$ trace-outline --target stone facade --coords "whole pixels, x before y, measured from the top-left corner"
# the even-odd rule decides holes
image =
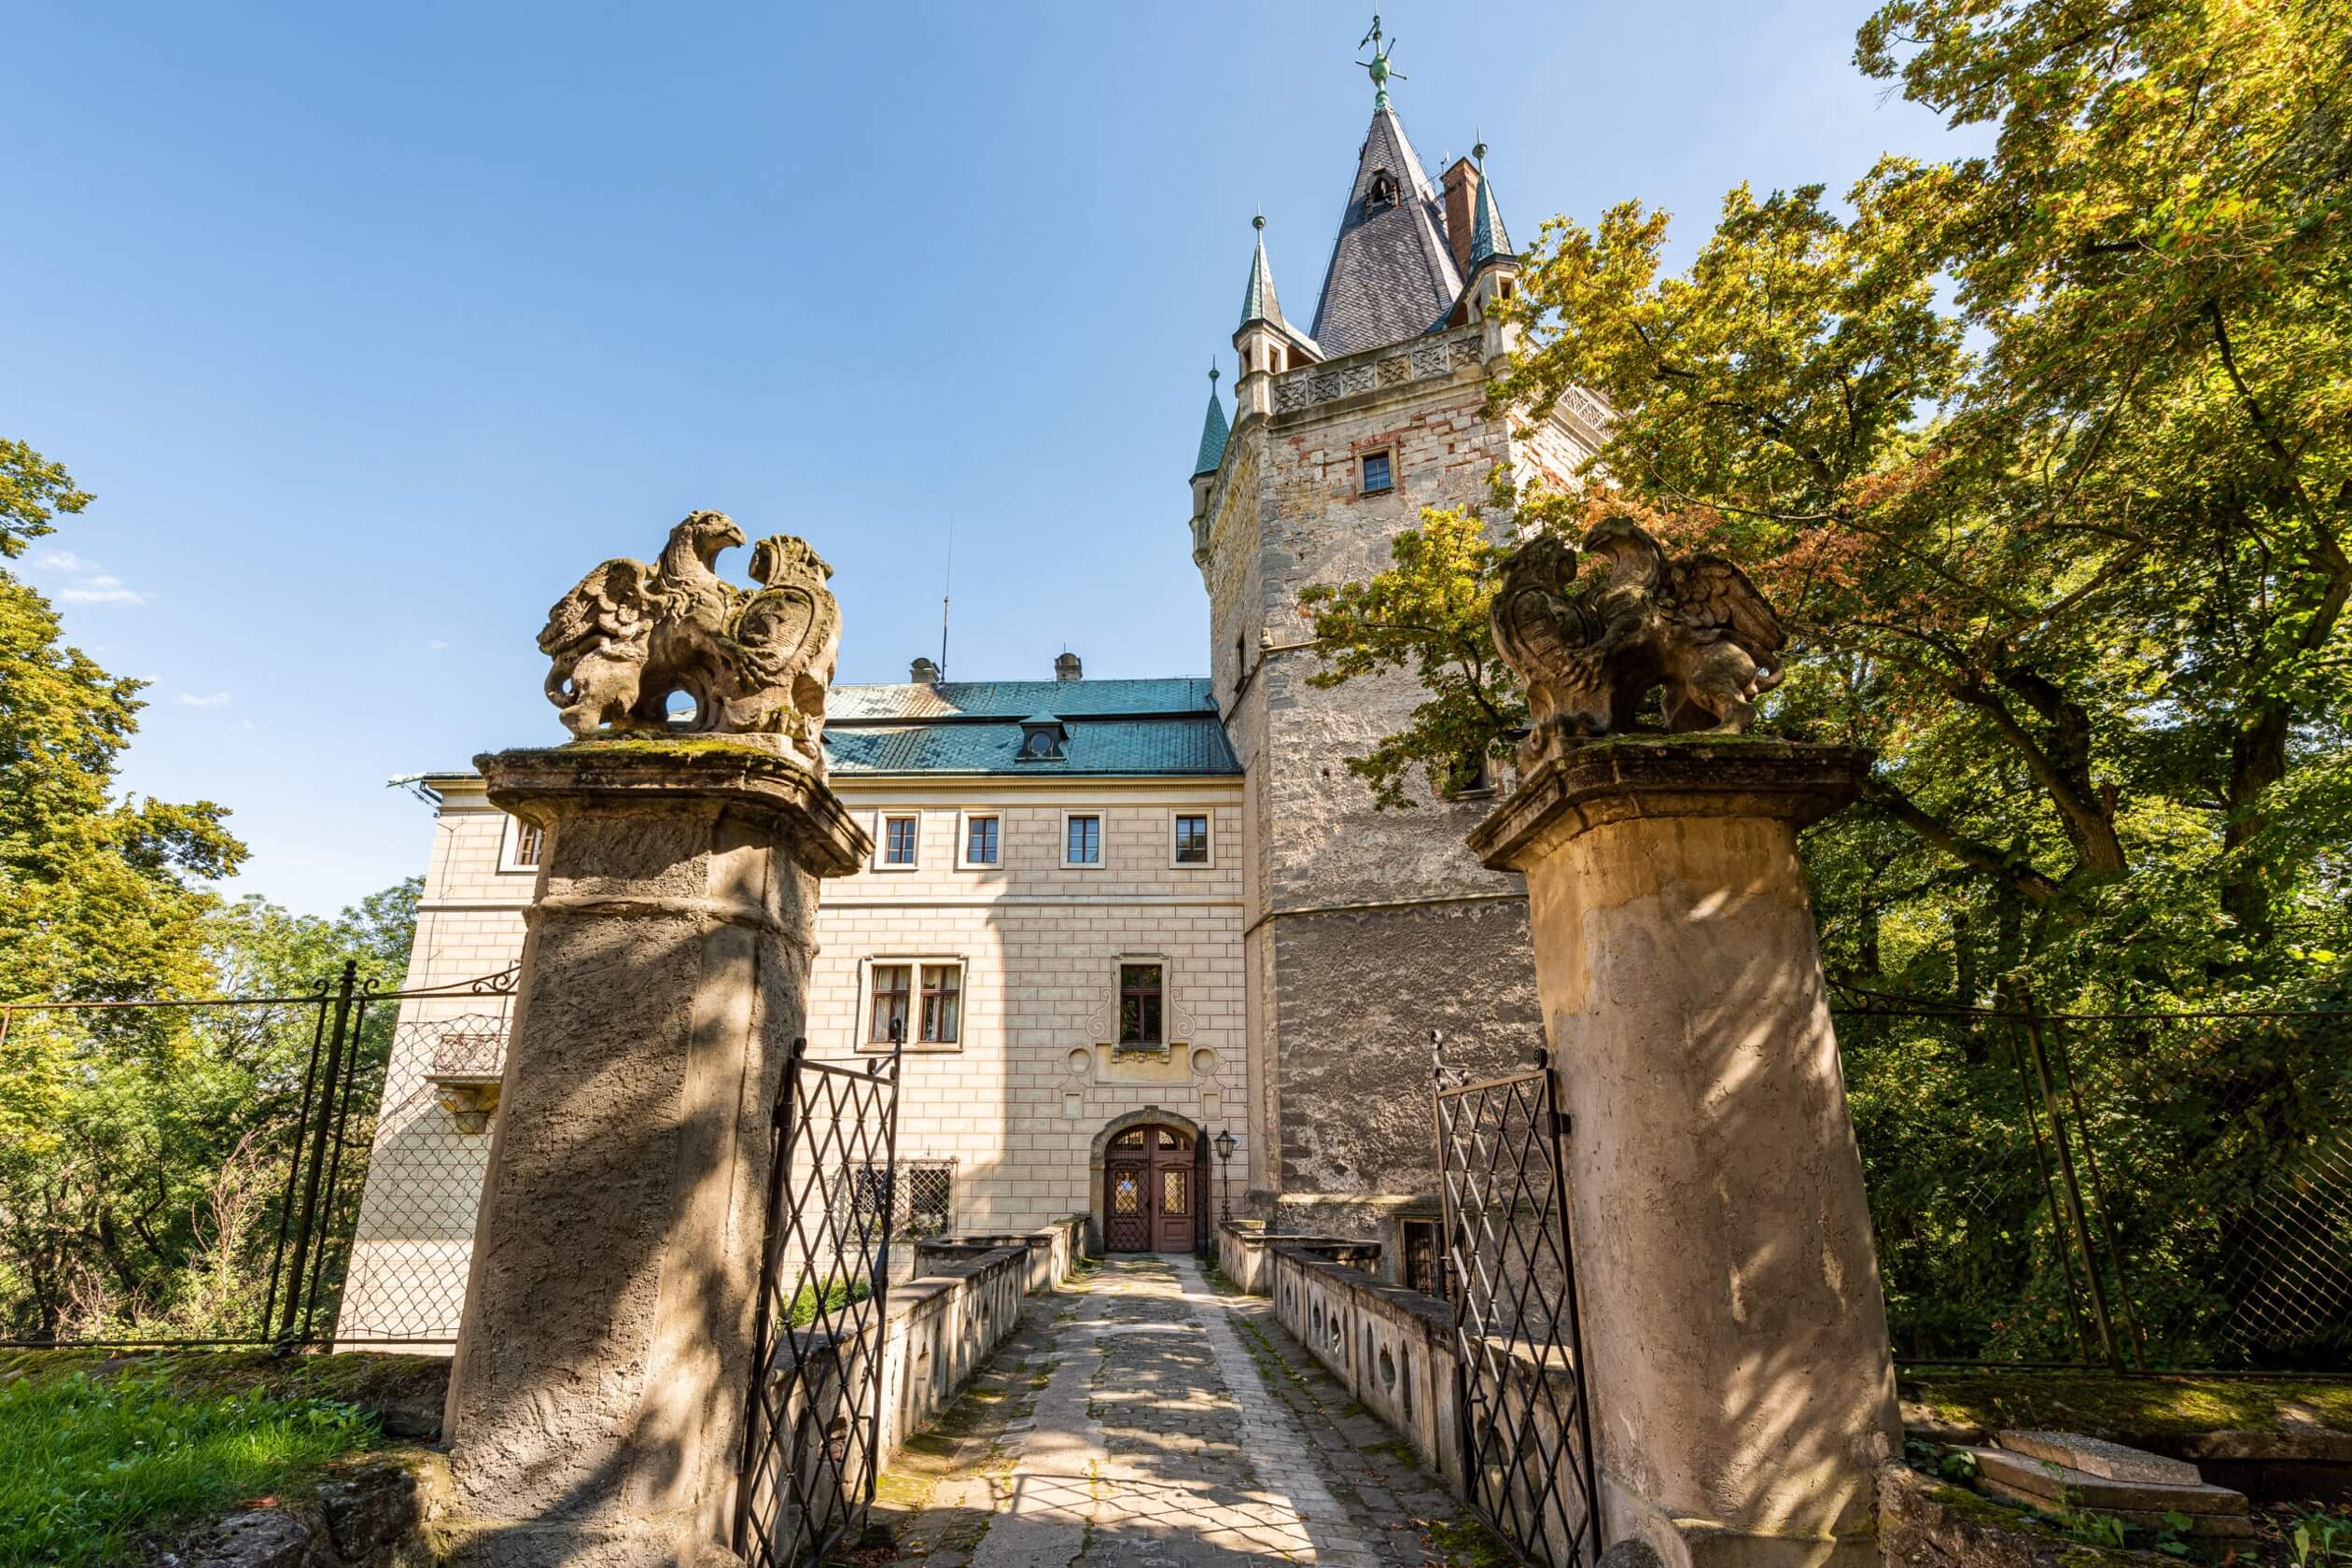
[[[1239,1125],[1250,1079],[1241,967],[1241,812],[1239,778],[862,778],[836,772],[836,793],[878,843],[889,817],[917,821],[915,865],[885,870],[878,851],[859,873],[828,882],[817,918],[806,1025],[813,1057],[852,1060],[865,1052],[875,961],[959,960],[963,1016],[955,1045],[907,1043],[898,1144],[902,1166],[947,1172],[949,1230],[1029,1231],[1071,1211],[1093,1215],[1093,1245],[1101,1245],[1099,1172],[1106,1128],[1140,1113],[1196,1135]],[[458,996],[407,1001],[392,1055],[340,1331],[351,1339],[445,1339],[456,1326],[488,1137],[466,1130],[438,1103],[431,1077],[448,1020],[482,1019],[479,1033],[503,1033],[502,1000]],[[537,867],[518,861],[519,825],[490,803],[476,775],[431,778],[439,801],[408,989],[451,985],[498,971],[518,958]],[[1117,967],[1122,959],[1155,959],[1168,972],[1167,1054],[1114,1051]],[[1104,863],[1084,870],[1061,864],[1065,813],[1100,814]],[[1211,818],[1210,864],[1172,864],[1171,817],[1180,811]],[[998,816],[1001,863],[981,870],[958,863],[968,817]],[[1197,1199],[1214,1199],[1213,1171]]]
[[[1520,879],[1482,870],[1462,843],[1491,805],[1491,791],[1381,813],[1344,762],[1406,724],[1423,693],[1408,672],[1357,679],[1336,691],[1309,684],[1318,665],[1297,595],[1309,584],[1362,580],[1388,565],[1390,541],[1431,506],[1486,511],[1494,469],[1559,485],[1589,453],[1598,435],[1575,408],[1519,434],[1484,411],[1494,329],[1475,320],[1412,342],[1242,378],[1243,409],[1215,473],[1195,483],[1194,551],[1211,601],[1211,668],[1228,735],[1247,777],[1247,957],[1253,1054],[1266,1071],[1252,1093],[1253,1207],[1279,1204],[1285,1226],[1374,1236],[1394,1243],[1397,1217],[1432,1207],[1428,1030],[1443,1029],[1459,1061],[1519,1059],[1543,1042]],[[1365,492],[1363,458],[1386,455],[1392,486]],[[1271,412],[1250,412],[1253,393]]]

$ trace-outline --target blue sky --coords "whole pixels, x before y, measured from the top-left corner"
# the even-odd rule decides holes
[[[1362,5],[916,7],[483,5],[125,7],[77,0],[11,13],[12,77],[0,114],[14,217],[0,260],[7,337],[0,429],[68,464],[98,502],[16,567],[60,603],[70,636],[110,668],[155,682],[123,778],[133,791],[223,802],[255,854],[234,889],[322,913],[423,867],[427,809],[384,781],[503,746],[561,739],[532,641],[549,604],[602,557],[651,553],[684,511],[715,506],[759,533],[803,532],[832,560],[847,624],[840,679],[893,679],[937,644],[944,548],[955,538],[953,677],[1043,679],[1065,644],[1099,677],[1205,670],[1206,603],[1187,550],[1187,483],[1212,354],[1225,369],[1257,206],[1287,312],[1308,319],[1371,102],[1353,48],[1369,21]],[[1391,6],[1397,109],[1432,175],[1483,131],[1505,217],[1517,233],[1632,196],[1676,212],[1686,256],[1729,184],[1847,186],[1881,150],[1941,151],[1944,130],[1850,67],[1858,3]]]

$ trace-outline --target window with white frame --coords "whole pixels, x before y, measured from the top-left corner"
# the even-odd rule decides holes
[[[544,853],[545,836],[543,828],[509,816],[504,824],[499,868],[500,872],[535,872],[540,864]]]
[[[875,869],[886,871],[910,871],[917,867],[920,834],[920,814],[916,812],[885,812],[879,814],[875,837]]]
[[[993,869],[1002,865],[1001,817],[996,812],[968,811],[962,814],[959,839],[959,866],[964,869]]]
[[[1063,815],[1063,866],[1067,868],[1100,868],[1104,863],[1104,819],[1099,812],[1065,811]]]
[[[877,1050],[899,1042],[915,1048],[953,1048],[960,1045],[962,1037],[965,965],[960,958],[884,957],[867,963],[861,1045]]]
[[[1213,866],[1213,850],[1211,839],[1211,813],[1206,809],[1178,808],[1170,813],[1170,865],[1179,869]]]

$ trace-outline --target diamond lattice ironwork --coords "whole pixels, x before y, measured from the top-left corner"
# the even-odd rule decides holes
[[[896,1116],[901,1058],[898,1047],[857,1069],[808,1060],[805,1042],[795,1042],[777,1102],[763,1276],[738,1507],[736,1549],[752,1568],[804,1568],[857,1541],[864,1532],[878,1478],[882,1367],[893,1213],[897,1212]]]
[[[1475,1508],[1524,1560],[1546,1568],[1589,1568],[1601,1554],[1596,1481],[1568,1214],[1563,1121],[1558,1110],[1547,1056],[1539,1051],[1530,1071],[1479,1079],[1435,1060],[1435,1107],[1444,1226],[1445,1274],[1453,1312],[1460,1440]]]

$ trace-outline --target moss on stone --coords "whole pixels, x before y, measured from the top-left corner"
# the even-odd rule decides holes
[[[2287,1421],[2281,1413],[2288,1405],[2316,1414],[2324,1425],[2352,1431],[2352,1383],[2291,1379],[2230,1379],[2181,1376],[2120,1377],[2103,1373],[1978,1372],[1925,1375],[1903,1379],[1902,1394],[1956,1427],[2059,1429],[2129,1442],[2135,1438],[2189,1435],[2219,1431],[2307,1430],[2307,1421]]]
[[[1490,1529],[1477,1519],[1465,1519],[1427,1520],[1428,1536],[1442,1555],[1459,1568],[1516,1568],[1519,1560]]]

